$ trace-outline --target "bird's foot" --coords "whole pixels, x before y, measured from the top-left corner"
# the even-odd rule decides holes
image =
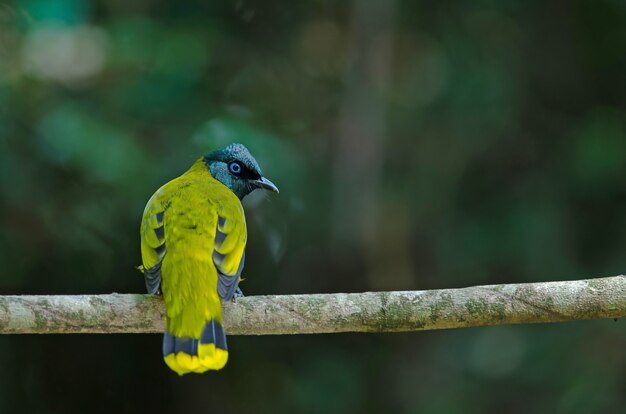
[[[239,287],[237,287],[233,295],[232,301],[234,302],[239,298],[245,297],[245,296],[242,291]]]

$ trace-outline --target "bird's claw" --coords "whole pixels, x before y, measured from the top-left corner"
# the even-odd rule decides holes
[[[232,301],[235,302],[236,302],[236,299],[240,298],[245,297],[245,296],[242,291],[239,287],[237,287],[233,295]]]

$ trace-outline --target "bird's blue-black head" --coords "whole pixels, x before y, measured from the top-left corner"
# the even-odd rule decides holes
[[[204,157],[204,161],[211,173],[213,177],[225,185],[240,199],[242,199],[251,192],[258,188],[269,190],[278,193],[277,187],[269,180],[263,177],[261,170],[257,162],[244,145],[236,143],[234,143],[214,151],[208,154]]]

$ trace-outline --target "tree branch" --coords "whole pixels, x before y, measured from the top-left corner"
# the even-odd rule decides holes
[[[479,286],[466,288],[420,291],[380,292],[270,296],[254,296],[237,299],[236,303],[224,303],[224,321],[227,332],[232,335],[257,335],[356,332],[396,332],[511,324],[560,322],[564,321],[626,317],[626,275],[588,280]],[[50,296],[0,296],[0,333],[140,333],[163,332],[165,311],[162,299],[156,296],[132,294],[111,294],[106,295]]]

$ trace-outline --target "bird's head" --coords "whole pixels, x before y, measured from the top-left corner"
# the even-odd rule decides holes
[[[204,157],[204,161],[211,173],[213,177],[229,188],[239,199],[243,199],[248,194],[256,189],[260,188],[272,191],[278,193],[278,188],[269,180],[263,177],[261,170],[257,162],[244,145],[236,143],[234,143],[210,153]]]

